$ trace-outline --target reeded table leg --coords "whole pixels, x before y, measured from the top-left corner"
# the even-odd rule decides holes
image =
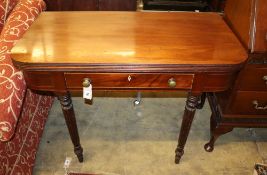
[[[186,143],[187,139],[191,126],[194,116],[196,108],[198,104],[199,98],[199,94],[195,95],[189,93],[187,99],[182,123],[179,136],[178,143],[177,147],[175,151],[176,155],[175,156],[175,163],[178,164],[179,164],[181,158],[184,153],[184,147]]]
[[[62,95],[58,96],[58,98],[61,104],[62,109],[69,132],[72,142],[74,146],[74,151],[78,158],[79,162],[83,162],[83,150],[80,144],[80,141],[77,127],[75,115],[71,98],[71,97],[68,91],[65,95]]]

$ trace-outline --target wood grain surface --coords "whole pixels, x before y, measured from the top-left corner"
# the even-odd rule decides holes
[[[266,11],[267,5],[267,0],[226,0],[225,15],[226,20],[230,26],[242,42],[246,48],[252,52],[267,52],[267,9]]]
[[[256,23],[255,36],[255,40],[253,44],[253,52],[266,52],[267,50],[267,1],[265,0],[258,0],[256,5]]]
[[[251,49],[251,37],[250,33],[251,27],[251,23],[253,20],[253,16],[252,12],[253,10],[254,0],[228,0],[226,1],[225,12],[225,16],[226,20],[230,26],[242,42],[247,49]]]
[[[48,64],[63,63],[113,64],[121,64],[125,65],[138,64],[146,65],[165,64],[182,65],[180,64],[209,65],[231,65],[243,63],[247,58],[247,53],[220,15],[213,13],[197,13],[181,12],[177,13],[155,12],[51,12],[43,12],[26,34],[12,50],[12,56],[15,62],[32,63],[44,63]]]

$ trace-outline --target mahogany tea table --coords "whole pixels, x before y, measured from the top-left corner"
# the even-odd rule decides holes
[[[60,101],[71,139],[74,145],[74,151],[81,163],[83,159],[83,150],[81,146],[73,107],[70,92],[82,92],[85,87],[92,86],[94,90],[116,90],[151,91],[188,91],[188,95],[176,150],[175,160],[177,164],[184,153],[184,149],[196,108],[201,108],[206,92],[212,92],[225,91],[231,86],[235,76],[247,59],[247,54],[236,37],[224,21],[221,16],[215,13],[202,13],[180,12],[176,13],[156,12],[44,12],[30,28],[23,38],[17,44],[12,51],[13,64],[23,71],[27,85],[31,90],[53,92]]]

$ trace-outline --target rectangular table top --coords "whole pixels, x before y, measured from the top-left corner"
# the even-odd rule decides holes
[[[231,30],[220,15],[215,13],[172,12],[43,12],[13,49],[12,52],[12,57],[15,62],[28,63],[43,63],[47,64],[62,63],[108,64],[118,64],[122,65],[141,64],[149,65],[160,64],[188,65],[192,64],[197,65],[233,65],[243,63],[247,58],[247,53]]]

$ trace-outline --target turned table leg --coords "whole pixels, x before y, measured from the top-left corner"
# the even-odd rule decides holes
[[[189,93],[187,99],[182,123],[179,136],[178,143],[177,147],[175,151],[175,163],[178,164],[179,164],[181,158],[184,153],[184,147],[186,143],[187,139],[191,126],[194,116],[196,108],[198,104],[199,100],[199,95],[194,95],[191,93]]]
[[[83,150],[80,144],[80,141],[77,127],[75,115],[71,98],[69,91],[67,93],[63,95],[59,95],[58,98],[60,102],[64,116],[72,142],[74,146],[74,151],[78,158],[79,162],[83,162]]]

